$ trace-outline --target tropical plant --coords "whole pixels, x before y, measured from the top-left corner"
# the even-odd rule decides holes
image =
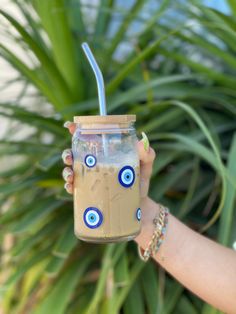
[[[235,192],[236,188],[236,122],[235,80],[236,70],[236,8],[234,0],[228,1],[230,12],[226,14],[206,6],[202,1],[179,1],[163,0],[157,4],[147,0],[126,1],[101,0],[98,6],[77,0],[14,0],[15,5],[21,13],[24,23],[20,22],[3,7],[0,12],[2,17],[1,32],[5,32],[8,41],[0,43],[0,54],[16,71],[17,77],[7,82],[2,89],[16,82],[22,83],[22,91],[16,101],[0,103],[1,115],[14,122],[1,144],[0,155],[8,158],[10,167],[1,171],[1,197],[0,236],[2,244],[10,233],[12,242],[9,249],[1,256],[1,270],[5,278],[0,290],[5,313],[75,314],[80,313],[136,313],[176,313],[220,313],[188,291],[153,262],[144,263],[138,258],[135,242],[101,245],[89,244],[76,239],[73,233],[73,211],[72,198],[63,190],[61,151],[70,145],[70,136],[62,127],[63,123],[75,115],[98,114],[96,85],[94,78],[81,50],[81,43],[86,40],[92,49],[104,74],[109,114],[133,113],[137,115],[136,130],[146,132],[158,154],[154,167],[150,195],[154,200],[167,204],[175,215],[195,229],[230,247],[236,238]],[[23,126],[34,127],[20,140],[15,137]],[[25,53],[23,58],[8,47],[9,40]]]

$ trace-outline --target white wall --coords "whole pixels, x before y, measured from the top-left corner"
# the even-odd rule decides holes
[[[16,77],[16,72],[8,63],[3,60],[0,55],[0,89],[7,81]],[[8,88],[0,91],[0,103],[10,102],[16,99],[16,97],[19,93],[21,89],[21,84],[15,83]],[[17,52],[17,48],[11,43],[9,41],[6,37],[5,30],[14,31],[9,26],[5,19],[1,17],[0,20],[0,43],[7,44],[10,49]],[[11,12],[16,17],[20,19],[19,13],[12,3],[8,0],[1,0],[0,4],[0,8],[8,12]],[[4,137],[4,134],[8,123],[6,119],[0,116],[0,139]]]

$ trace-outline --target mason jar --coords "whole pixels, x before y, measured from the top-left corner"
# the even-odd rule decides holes
[[[76,125],[76,130],[72,138],[73,167],[74,175],[74,230],[75,234],[79,239],[90,242],[102,243],[128,241],[133,239],[140,233],[141,229],[140,188],[140,169],[138,152],[136,144],[138,140],[134,124],[136,120],[136,115],[109,115],[105,116],[77,116],[73,118]]]

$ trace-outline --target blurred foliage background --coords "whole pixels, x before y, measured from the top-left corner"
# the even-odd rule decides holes
[[[150,195],[153,199],[169,206],[173,214],[195,229],[231,248],[236,238],[236,214],[235,207],[236,175],[236,77],[236,5],[234,0],[228,1],[229,13],[224,13],[206,6],[203,1],[165,0],[160,1],[142,0],[128,1],[102,0],[98,3],[75,0],[13,0],[21,15],[20,21],[7,11],[7,7],[1,7],[1,32],[6,35],[7,40],[0,43],[0,56],[15,69],[15,78],[2,84],[1,90],[20,82],[22,87],[16,101],[0,102],[0,114],[11,121],[5,137],[0,143],[0,155],[8,163],[1,169],[0,192],[1,287],[0,291],[4,312],[13,314],[28,313],[41,314],[114,313],[135,314],[150,313],[173,314],[220,313],[188,291],[152,261],[145,263],[138,259],[135,242],[104,245],[88,244],[76,239],[73,233],[73,211],[72,198],[63,190],[61,151],[71,145],[70,135],[62,126],[66,120],[72,120],[73,115],[99,114],[95,79],[81,49],[81,43],[87,40],[104,74],[109,114],[136,114],[138,136],[145,131],[158,155],[154,167]],[[31,130],[19,139],[17,135],[27,126]],[[9,47],[9,42],[22,51],[20,55]]]

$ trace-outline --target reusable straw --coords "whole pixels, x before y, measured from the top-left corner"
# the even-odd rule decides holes
[[[107,115],[106,105],[105,90],[103,76],[99,67],[94,57],[92,52],[89,47],[89,46],[85,41],[82,45],[82,47],[87,58],[94,72],[97,84],[98,92],[99,103],[99,107],[100,115],[104,116]],[[102,139],[103,143],[104,153],[106,155],[108,154],[106,134],[102,134]]]
[[[96,78],[97,84],[99,101],[100,115],[107,115],[106,105],[105,90],[103,76],[99,67],[87,43],[83,43],[82,46],[82,47],[89,62],[94,72]]]

